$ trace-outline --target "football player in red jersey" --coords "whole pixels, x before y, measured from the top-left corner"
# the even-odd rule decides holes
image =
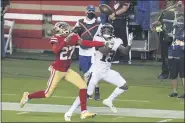
[[[50,67],[51,74],[47,84],[47,88],[44,90],[37,91],[32,93],[24,92],[23,96],[20,102],[20,107],[22,108],[28,101],[32,99],[45,98],[51,97],[54,92],[56,89],[60,81],[64,79],[73,84],[79,88],[79,96],[81,104],[81,119],[84,119],[89,117],[93,118],[96,114],[87,111],[86,102],[87,104],[87,86],[85,82],[78,73],[69,68],[72,62],[71,57],[75,49],[75,45],[80,45],[92,47],[99,47],[104,46],[107,44],[101,42],[95,41],[87,41],[81,40],[79,36],[73,33],[71,33],[70,25],[68,23],[64,22],[57,22],[54,27],[53,29],[54,35],[51,39],[50,42],[52,46],[52,51],[56,54],[56,58],[55,62],[52,63]]]

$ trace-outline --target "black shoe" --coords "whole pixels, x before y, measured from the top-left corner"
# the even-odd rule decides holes
[[[168,79],[168,74],[160,74],[158,77],[158,79]]]
[[[100,96],[99,87],[95,87],[95,95],[94,99],[96,100],[100,100]]]
[[[171,93],[170,93],[168,97],[177,97],[178,95],[178,93],[173,92]]]
[[[185,97],[185,93],[180,96],[177,97],[183,99],[185,98]]]
[[[92,95],[87,95],[87,99],[92,99]]]

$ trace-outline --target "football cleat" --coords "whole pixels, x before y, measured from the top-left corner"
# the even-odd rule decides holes
[[[87,99],[92,99],[92,95],[87,95]]]
[[[20,107],[23,108],[24,106],[28,101],[28,97],[29,93],[28,92],[24,92],[23,96],[20,102]]]
[[[168,97],[177,97],[178,95],[178,93],[177,92],[173,92],[169,94]]]
[[[178,98],[183,99],[185,98],[185,93],[179,96],[178,97]]]
[[[108,99],[104,99],[106,100],[103,100],[103,104],[107,106],[111,109],[112,112],[117,113],[117,111],[116,106],[115,108],[111,101],[108,100]]]
[[[81,117],[79,118],[84,119],[89,118],[93,118],[98,114],[94,113],[93,113],[86,111],[82,113],[81,112]]]
[[[65,121],[69,121],[67,122],[71,121],[71,118],[72,114],[70,112],[66,112],[64,115],[64,117]]]

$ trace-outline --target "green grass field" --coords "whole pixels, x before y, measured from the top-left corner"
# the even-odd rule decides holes
[[[113,65],[112,69],[119,71],[122,76],[126,79],[129,85],[129,90],[120,96],[115,100],[114,104],[116,107],[125,108],[151,109],[169,110],[173,110],[184,111],[184,100],[179,99],[175,98],[169,98],[168,95],[171,91],[171,87],[170,80],[166,80],[162,82],[156,78],[160,71],[160,66],[141,66],[119,65]],[[48,67],[50,63],[49,61],[27,60],[23,60],[7,59],[2,61],[2,102],[12,102],[19,103],[21,97],[24,91],[33,92],[41,89],[45,89],[48,77],[49,77]],[[2,122],[57,122],[64,121],[63,117],[63,113],[57,113],[35,112],[29,112],[21,114],[17,111],[13,111],[2,110]],[[52,97],[48,99],[32,100],[28,103],[35,104],[48,104],[67,105],[71,105],[78,93],[78,89],[70,83],[65,81],[61,81],[60,85]],[[121,117],[119,116],[114,116],[98,115],[96,118],[83,120],[85,122],[157,122],[162,120],[166,120],[167,118],[136,117],[126,116]],[[111,94],[115,87],[112,85],[102,82],[100,84],[101,94],[101,98],[104,99],[108,97]],[[103,107],[101,101],[90,100],[88,104],[90,106]],[[73,62],[72,69],[78,72],[78,67],[77,62]],[[183,122],[185,119],[172,119],[168,122]],[[76,114],[72,120],[75,121],[81,121],[79,118],[79,114]],[[179,83],[179,94],[182,94],[182,90],[181,83]]]

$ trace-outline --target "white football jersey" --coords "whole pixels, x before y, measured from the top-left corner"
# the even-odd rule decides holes
[[[121,44],[123,44],[122,40],[119,38],[112,38],[112,39],[114,42],[113,48],[112,49],[108,54],[107,56],[103,55],[100,51],[97,50],[95,54],[95,60],[93,64],[92,63],[91,71],[99,69],[103,69],[106,68],[104,69],[108,68],[108,70],[111,66],[112,62],[112,60],[118,48]],[[94,39],[96,41],[100,41],[105,42],[105,39],[104,38],[99,36],[95,36]]]

